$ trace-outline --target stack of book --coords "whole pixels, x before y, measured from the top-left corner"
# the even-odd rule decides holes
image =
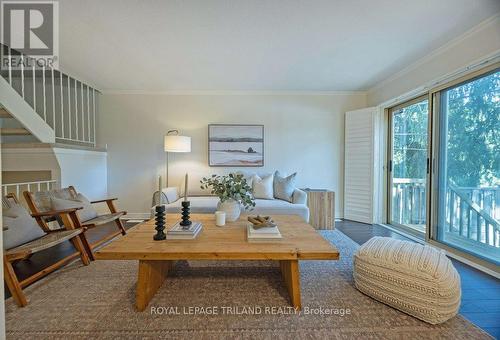
[[[166,239],[174,240],[175,239],[195,239],[202,229],[202,223],[193,221],[191,225],[188,229],[184,229],[184,227],[180,225],[180,222],[178,222],[171,228],[167,231],[166,235]]]
[[[253,224],[249,223],[247,226],[247,238],[248,242],[253,242],[274,241],[278,241],[283,238],[277,226],[267,227],[255,228]]]

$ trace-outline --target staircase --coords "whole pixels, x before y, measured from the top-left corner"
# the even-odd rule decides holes
[[[21,66],[19,70],[8,66],[0,69],[0,131],[3,144],[22,143],[42,143],[53,144],[58,143],[83,147],[96,148],[96,127],[97,103],[99,92],[94,88],[60,71],[50,68],[31,66],[27,68]],[[2,55],[23,59],[24,55],[0,43]]]
[[[3,66],[0,62],[0,121],[2,173],[10,176],[9,184],[3,183],[2,193],[12,192],[20,194],[24,191],[36,191],[73,185],[83,192],[91,199],[95,199],[107,196],[107,154],[105,149],[96,147],[96,123],[99,92],[95,88],[56,69],[43,67],[27,67],[22,66],[18,69]],[[21,60],[27,57],[0,43],[0,51],[3,55]],[[50,173],[47,176],[36,178],[37,173]]]
[[[44,143],[55,143],[55,132],[33,109],[15,90],[3,77],[0,77],[0,110],[1,114],[0,123],[0,131],[2,138],[2,143],[23,142],[32,142],[36,141]]]

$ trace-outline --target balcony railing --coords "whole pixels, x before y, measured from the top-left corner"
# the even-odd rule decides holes
[[[20,68],[12,68],[10,64],[1,66],[1,74],[18,93],[49,126],[55,131],[56,141],[69,144],[76,144],[96,147],[96,123],[98,91],[94,88],[66,74],[51,67],[40,67],[35,64],[26,68],[21,61]],[[22,61],[26,56],[5,45],[0,44],[2,55]]]
[[[444,227],[442,231],[446,239],[470,247],[481,248],[482,253],[498,253],[500,246],[500,187],[483,187],[479,188],[469,187],[457,187],[449,182],[445,195],[446,216],[444,216]],[[421,230],[425,230],[426,214],[426,188],[424,179],[394,178],[393,182],[392,195],[392,221]]]
[[[423,231],[425,230],[426,212],[426,179],[394,178],[393,181],[392,208],[392,220],[397,223],[403,225],[412,226],[416,229]]]

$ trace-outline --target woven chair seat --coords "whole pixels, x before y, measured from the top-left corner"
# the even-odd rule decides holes
[[[9,249],[5,253],[6,255],[27,252],[31,253],[35,253],[45,249],[49,248],[72,238],[82,233],[83,229],[76,229],[72,230],[66,230],[54,232],[48,234],[42,237],[29,242],[17,247]]]
[[[122,216],[125,215],[125,212],[116,212],[118,213],[114,213],[102,215],[84,222],[82,222],[82,225],[88,227],[97,226],[105,224],[114,221],[118,219]]]

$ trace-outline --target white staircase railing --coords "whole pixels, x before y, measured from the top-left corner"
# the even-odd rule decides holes
[[[33,109],[54,131],[57,142],[90,146],[96,147],[96,125],[98,90],[70,76],[50,67],[32,65],[27,68],[21,63],[20,68],[14,68],[10,65],[0,65],[1,75]],[[22,61],[25,56],[17,51],[0,43],[2,54],[10,58],[17,58]]]
[[[57,182],[56,180],[43,180],[41,181],[24,182],[14,183],[10,183],[2,184],[2,193],[4,196],[10,193],[15,193],[19,199],[24,191],[36,191],[34,192],[49,190],[56,188]]]

